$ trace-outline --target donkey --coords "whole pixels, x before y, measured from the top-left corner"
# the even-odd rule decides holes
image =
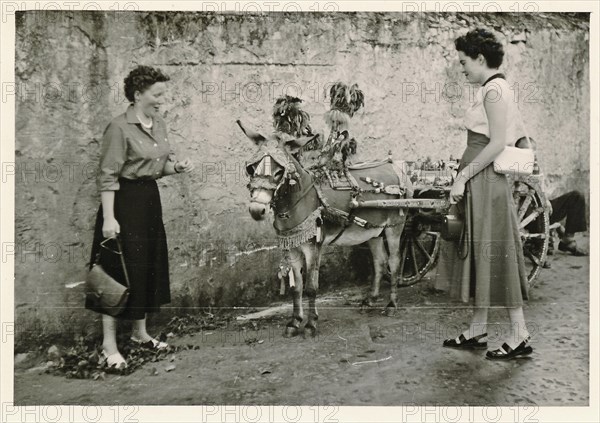
[[[318,315],[316,304],[316,297],[319,285],[319,271],[322,245],[352,246],[368,242],[373,257],[374,271],[370,292],[363,301],[363,307],[372,307],[379,295],[380,282],[388,267],[391,272],[391,291],[386,313],[392,316],[397,308],[397,279],[400,266],[400,239],[406,220],[404,209],[355,209],[349,213],[352,190],[340,191],[331,189],[328,183],[321,184],[315,177],[301,166],[293,155],[316,136],[294,137],[286,134],[274,133],[266,137],[245,127],[238,119],[238,124],[247,137],[258,146],[258,153],[247,163],[246,170],[250,178],[249,188],[251,192],[249,211],[254,220],[263,220],[269,207],[274,211],[274,225],[282,248],[289,251],[290,266],[291,289],[293,300],[293,315],[285,330],[286,337],[300,334],[300,326],[304,318],[302,299],[304,291],[309,301],[309,311],[304,333],[311,336],[316,336]],[[412,186],[410,180],[397,163],[387,161],[374,164],[351,172],[361,189],[360,197],[365,200],[382,199],[382,194],[375,193],[372,185],[361,180],[371,176],[385,184],[403,188],[404,196],[412,196]],[[332,210],[342,211],[341,215],[349,217],[353,220],[329,218],[326,212]],[[305,266],[306,288],[302,276],[303,265]],[[387,242],[388,254],[384,244],[383,233]]]

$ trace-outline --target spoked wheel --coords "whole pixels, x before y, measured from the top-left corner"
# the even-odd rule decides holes
[[[548,212],[545,208],[545,197],[541,190],[535,183],[527,181],[515,180],[513,183],[513,198],[517,214],[519,225],[519,229],[523,246],[523,250],[528,276],[528,285],[531,289],[535,284],[547,256],[549,240],[549,217]]]
[[[429,225],[423,222],[416,216],[411,216],[407,220],[401,239],[400,250],[401,256],[400,267],[401,280],[399,277],[398,287],[403,287],[410,286],[420,281],[431,268],[435,266],[439,254],[440,242],[440,236],[439,232],[431,231]]]

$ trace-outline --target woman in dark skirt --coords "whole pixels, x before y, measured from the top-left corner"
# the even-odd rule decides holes
[[[125,95],[131,103],[126,112],[113,119],[106,129],[103,135],[97,185],[101,195],[101,203],[96,218],[91,257],[90,269],[99,252],[101,263],[106,272],[124,285],[125,279],[120,258],[114,251],[118,250],[117,237],[121,245],[130,287],[130,296],[125,310],[117,317],[134,321],[132,340],[150,348],[163,349],[169,345],[155,339],[146,332],[146,314],[160,311],[160,306],[170,302],[169,272],[167,243],[162,217],[162,208],[156,179],[177,173],[186,173],[194,170],[190,160],[176,161],[168,142],[166,125],[160,114],[160,107],[163,103],[168,77],[159,70],[146,66],[137,66],[124,80]],[[118,351],[116,340],[116,319],[103,313],[103,354],[110,367],[125,368],[128,364]],[[86,300],[86,308],[102,313],[91,300]]]
[[[513,202],[511,186],[506,175],[497,173],[493,170],[493,161],[507,145],[514,145],[525,133],[518,115],[519,111],[509,84],[498,70],[504,55],[503,47],[493,33],[484,29],[475,29],[458,38],[455,42],[463,72],[469,82],[480,86],[474,102],[465,114],[465,125],[467,129],[467,146],[460,161],[460,166],[450,193],[451,198],[464,217],[466,232],[462,243],[443,242],[436,286],[450,285],[450,294],[464,302],[472,301],[475,307],[470,327],[455,338],[444,341],[444,347],[471,349],[487,349],[486,328],[489,307],[505,308],[508,312],[511,327],[499,349],[487,352],[486,357],[490,359],[509,359],[530,354],[533,350],[528,344],[530,338],[525,322],[523,311],[523,302],[527,297],[527,279],[517,217]]]

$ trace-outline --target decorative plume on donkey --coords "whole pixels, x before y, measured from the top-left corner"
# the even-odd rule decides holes
[[[333,131],[341,131],[348,128],[349,118],[353,117],[354,113],[364,106],[364,93],[359,89],[356,83],[349,87],[345,84],[341,82],[337,82],[330,88],[330,98],[331,110],[326,113],[325,118],[328,125]]]
[[[301,108],[302,99],[295,97],[286,95],[277,99],[273,109],[273,123],[275,131],[287,134],[297,138],[300,137],[313,135],[310,123],[310,115]],[[318,137],[303,147],[302,150],[311,150],[320,147]]]
[[[329,156],[333,157],[341,154],[341,164],[343,165],[349,155],[356,153],[356,143],[355,139],[350,137],[349,130],[349,123],[355,112],[364,106],[364,93],[359,89],[357,83],[349,86],[341,82],[337,82],[330,88],[330,99],[331,109],[325,115],[325,121],[330,130],[330,134],[327,141],[326,147],[329,151]]]

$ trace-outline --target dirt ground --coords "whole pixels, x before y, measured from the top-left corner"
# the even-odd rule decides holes
[[[525,309],[530,331],[534,334],[532,341],[534,353],[528,358],[506,362],[494,362],[484,359],[485,351],[470,352],[441,348],[442,339],[456,336],[469,321],[469,309],[448,302],[446,295],[433,292],[428,277],[416,286],[400,289],[400,307],[393,318],[381,314],[387,290],[377,310],[361,314],[358,305],[365,289],[347,289],[323,293],[320,302],[320,333],[315,339],[283,338],[282,333],[291,310],[286,300],[281,307],[270,310],[272,316],[257,321],[256,330],[241,330],[249,321],[240,321],[223,329],[172,338],[168,341],[175,345],[196,344],[200,349],[176,352],[173,362],[167,360],[147,364],[128,376],[108,375],[105,380],[79,380],[46,374],[38,369],[15,366],[14,405],[133,405],[373,405],[388,406],[411,405],[481,405],[511,406],[520,405],[555,406],[588,405],[589,398],[589,258],[568,256],[557,251],[552,258],[552,269],[544,269]],[[497,348],[508,328],[506,311],[492,309],[489,322],[505,323],[490,329],[490,347]],[[588,237],[581,237],[578,244],[588,249]],[[174,364],[176,369],[166,372],[166,367]]]

